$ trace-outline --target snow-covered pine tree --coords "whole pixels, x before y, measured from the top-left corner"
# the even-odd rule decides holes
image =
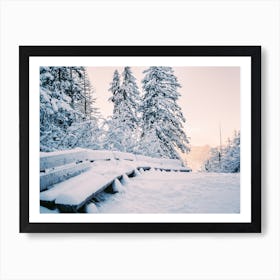
[[[69,97],[71,80],[69,78],[69,71],[67,71],[66,67],[40,67],[40,151],[52,151],[58,149],[65,134],[67,129],[74,121],[80,117],[80,113],[73,108],[70,95]]]
[[[188,145],[189,141],[184,131],[183,124],[185,120],[180,107],[177,103],[180,93],[178,92],[179,84],[172,68],[170,67],[151,67],[143,72],[145,75],[142,81],[144,95],[140,110],[142,114],[142,133],[140,141],[139,153],[142,153],[148,156],[160,157],[176,159],[180,159],[179,151],[185,153],[189,151]]]
[[[109,99],[109,101],[113,102],[113,115],[115,115],[119,114],[119,106],[123,99],[123,97],[121,87],[120,76],[118,70],[115,70],[113,75],[113,79],[110,85],[109,91],[113,94],[112,95]]]
[[[113,92],[112,93],[112,97],[108,100],[112,101],[114,106],[113,111],[113,116],[108,120],[107,125],[108,129],[107,136],[104,143],[104,148],[114,150],[129,152],[134,152],[137,141],[139,130],[139,120],[137,115],[140,99],[140,95],[136,80],[132,73],[130,67],[125,67],[122,75],[123,77],[123,82],[120,86],[120,78],[119,74],[117,70],[115,71],[113,76],[113,80],[110,85],[109,91]]]
[[[79,111],[83,113],[83,117],[87,120],[93,119],[94,118],[100,114],[98,108],[95,107],[95,105],[96,99],[92,96],[94,96],[94,91],[89,79],[88,74],[85,67],[80,67],[79,71],[81,76],[77,81],[81,90],[81,93],[78,100],[76,102],[75,106]]]
[[[136,83],[136,79],[133,75],[130,67],[125,67],[123,72],[122,74],[123,78],[123,82],[121,87],[124,100],[126,104],[123,105],[128,105],[128,109],[126,113],[126,121],[129,126],[134,130],[139,126],[139,120],[138,116],[139,110],[139,106],[141,101],[139,88],[138,87]]]
[[[204,167],[203,169],[208,172],[229,173],[236,173],[240,172],[240,131],[236,132],[235,130],[233,138],[228,140],[228,144],[223,147],[219,148],[212,148],[211,150],[209,159],[204,163]]]
[[[222,161],[222,168],[223,172],[229,173],[235,173],[240,172],[240,131],[235,131],[232,139],[229,139],[228,144],[225,148],[223,154],[224,152],[224,155]]]
[[[79,147],[95,149],[99,149],[101,145],[101,139],[103,131],[102,131],[100,122],[101,122],[102,117],[98,108],[95,107],[94,91],[89,79],[87,71],[85,67],[72,67],[74,76],[76,74],[75,78],[76,88],[82,89],[79,93],[79,98],[75,100],[75,107],[78,111],[82,113],[82,118],[76,120],[67,130],[66,135],[64,139],[64,146],[71,148]]]
[[[40,67],[40,151],[52,151],[60,149],[67,149],[79,146],[84,147],[88,145],[96,146],[95,138],[90,136],[94,135],[97,136],[99,131],[97,121],[94,117],[94,108],[90,103],[93,99],[87,95],[92,93],[87,91],[87,86],[90,86],[88,78],[84,76],[86,74],[84,67]],[[84,106],[85,102],[93,108],[89,111],[85,111]]]
[[[204,167],[201,169],[204,170],[207,172],[222,172],[222,161],[221,163],[223,151],[219,148],[215,147],[216,148],[211,148],[210,153],[209,160],[208,158],[204,164]]]
[[[110,88],[108,89],[112,94],[108,101],[113,102],[113,116],[109,117],[104,124],[106,132],[106,137],[105,135],[104,141],[103,148],[110,150],[115,150],[124,151],[123,145],[123,133],[121,130],[125,128],[125,125],[120,121],[121,115],[121,104],[123,101],[123,93],[121,89],[120,75],[117,69],[114,72],[112,81],[110,84]]]
[[[72,66],[70,67],[53,67],[53,69],[57,72],[57,76],[55,82],[55,83],[60,91],[65,93],[65,94],[71,98],[71,102],[70,105],[74,108],[76,104],[74,104],[78,102],[82,99],[83,93],[82,95],[83,89],[82,85],[83,75],[83,67]]]

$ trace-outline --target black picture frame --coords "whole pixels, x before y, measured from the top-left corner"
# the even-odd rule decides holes
[[[19,111],[20,119],[20,233],[29,233],[97,233],[177,233],[181,232],[202,233],[218,232],[222,233],[261,232],[261,46],[19,46],[19,89],[20,107]],[[33,223],[29,221],[29,132],[31,128],[29,126],[29,110],[35,110],[29,107],[29,58],[35,56],[109,56],[210,56],[247,56],[251,58],[251,176],[251,223]]]

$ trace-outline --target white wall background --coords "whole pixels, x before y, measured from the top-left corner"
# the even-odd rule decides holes
[[[122,1],[13,1],[1,0],[1,84],[0,116],[1,124],[1,139],[0,248],[0,279],[6,279],[181,279],[280,279],[279,182],[279,50],[279,19],[280,3],[276,0],[211,1]],[[262,77],[263,171],[263,234],[19,234],[18,122],[18,45],[101,45],[111,45],[263,45]]]

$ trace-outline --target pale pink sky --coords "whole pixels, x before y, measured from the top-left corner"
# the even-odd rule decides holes
[[[174,73],[182,87],[179,90],[181,96],[178,102],[182,109],[186,122],[185,127],[186,135],[191,138],[190,143],[193,146],[197,146],[206,145],[215,146],[219,145],[219,124],[221,124],[222,132],[222,140],[224,144],[226,139],[232,136],[234,130],[240,130],[240,67],[173,67]],[[121,75],[123,67],[115,67],[87,67],[89,77],[95,90],[95,96],[97,99],[97,105],[100,109],[101,113],[106,117],[112,114],[113,104],[107,100],[112,96],[108,89],[113,76],[113,72],[117,69]],[[141,81],[143,78],[143,71],[149,67],[131,67],[134,76],[136,77],[139,88],[141,91]]]

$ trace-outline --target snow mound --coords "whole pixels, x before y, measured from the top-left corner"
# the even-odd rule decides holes
[[[125,185],[129,184],[129,180],[130,181],[127,175],[125,173],[122,177],[121,182],[124,186]]]
[[[93,203],[89,203],[86,207],[86,212],[89,213],[99,213],[97,206]]]
[[[112,188],[114,192],[121,192],[123,188],[123,187],[119,180],[117,179],[115,179],[112,185]]]
[[[134,172],[135,177],[140,176],[142,174],[137,170],[139,169],[135,169]]]

